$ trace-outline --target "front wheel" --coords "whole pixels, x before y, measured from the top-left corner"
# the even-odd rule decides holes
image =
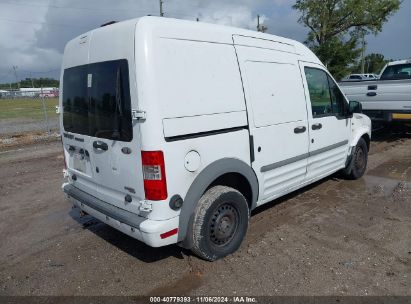
[[[367,164],[368,158],[368,148],[366,143],[364,139],[362,138],[361,137],[357,144],[353,149],[355,149],[352,155],[352,158],[350,162],[343,172],[346,178],[355,180],[361,178],[365,172]]]
[[[239,248],[248,228],[249,214],[249,210],[247,202],[243,195],[238,191],[232,188],[224,186],[215,186],[206,191],[200,200],[195,210],[192,233],[193,245],[192,251],[197,255],[205,260],[212,261],[216,260],[234,252]]]

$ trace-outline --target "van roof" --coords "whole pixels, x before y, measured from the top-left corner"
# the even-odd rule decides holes
[[[149,16],[145,16],[137,18],[115,23],[89,31],[90,34],[97,31],[105,31],[112,27],[123,26],[128,23],[131,26],[139,25],[138,27],[144,30],[155,34],[163,38],[176,39],[192,40],[217,43],[233,44],[233,35],[244,36],[282,43],[294,46],[296,54],[301,56],[303,60],[312,62],[323,65],[313,52],[300,42],[290,39],[278,36],[245,29],[215,24],[177,19],[172,18]],[[74,40],[81,38],[83,34],[73,39]]]

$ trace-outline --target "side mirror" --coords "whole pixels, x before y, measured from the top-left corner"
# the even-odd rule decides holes
[[[350,115],[352,115],[354,113],[362,113],[362,104],[360,102],[356,101],[350,101],[349,104],[349,110],[348,110]]]

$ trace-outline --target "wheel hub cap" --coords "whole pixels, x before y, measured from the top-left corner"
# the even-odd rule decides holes
[[[364,153],[363,149],[359,148],[358,149],[356,155],[355,163],[357,168],[358,169],[362,169],[364,167],[365,163],[364,157]]]
[[[217,209],[213,215],[211,220],[210,233],[210,237],[212,242],[217,245],[222,246],[228,243],[233,237],[237,229],[238,225],[238,213],[236,209],[232,205],[228,204],[223,204]]]

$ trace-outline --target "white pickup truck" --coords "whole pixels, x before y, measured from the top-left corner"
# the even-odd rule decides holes
[[[338,84],[349,100],[361,102],[364,114],[370,117],[373,121],[384,123],[403,122],[411,123],[411,60],[401,60],[388,63],[383,69],[379,80],[371,81],[367,80],[354,82],[342,82]]]

